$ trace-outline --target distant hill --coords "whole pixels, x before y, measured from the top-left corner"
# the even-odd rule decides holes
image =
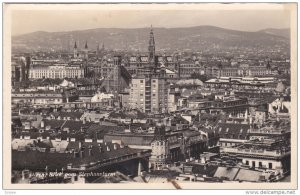
[[[198,51],[202,50],[219,49],[219,50],[231,48],[263,48],[268,47],[281,46],[285,48],[289,48],[289,40],[287,36],[283,36],[283,31],[274,29],[255,32],[249,32],[232,30],[211,26],[196,26],[198,27],[176,28],[154,28],[154,33],[157,50],[191,50]],[[148,43],[150,28],[123,29],[119,28],[99,28],[95,29],[83,30],[78,31],[58,32],[46,32],[40,31],[23,35],[15,36],[12,39],[13,50],[18,49],[30,50],[65,49],[72,50],[75,40],[80,48],[82,48],[87,40],[90,50],[95,50],[98,44],[102,45],[103,42],[106,48],[120,50],[137,50],[146,51]]]
[[[258,31],[261,32],[268,34],[280,36],[284,37],[289,39],[290,37],[290,30],[289,28],[283,29],[267,28],[269,29],[265,29]]]

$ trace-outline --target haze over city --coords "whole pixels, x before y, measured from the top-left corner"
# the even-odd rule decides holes
[[[188,27],[206,25],[216,26],[229,29],[245,31],[256,31],[268,28],[290,28],[290,14],[282,9],[283,10],[237,10],[233,12],[232,10],[179,10],[148,10],[144,11],[134,10],[109,10],[111,11],[103,10],[98,11],[92,10],[75,11],[73,10],[65,11],[43,10],[30,10],[14,11],[12,14],[12,35],[18,35],[38,31],[56,32],[63,31],[69,31],[90,29],[97,28],[141,28],[148,27],[152,24],[154,28],[161,27],[171,28],[178,27]]]

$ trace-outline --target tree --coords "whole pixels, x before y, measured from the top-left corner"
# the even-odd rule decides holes
[[[191,76],[192,79],[198,79],[202,81],[203,82],[207,81],[208,80],[207,75],[202,75],[198,73],[192,73]]]

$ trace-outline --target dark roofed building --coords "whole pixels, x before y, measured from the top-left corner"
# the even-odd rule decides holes
[[[216,128],[216,130],[220,137],[220,146],[226,147],[229,146],[234,146],[234,145],[242,143],[248,140],[248,134],[251,128],[252,127],[248,124],[244,124],[226,123],[220,123]]]
[[[148,150],[144,150],[134,149],[115,143],[100,143],[93,142],[89,143],[82,143],[79,147],[75,147],[75,149],[65,153],[50,152],[44,151],[43,152],[37,151],[26,151],[26,156],[24,151],[12,151],[12,164],[13,170],[22,170],[27,169],[31,171],[61,171],[62,169],[66,172],[73,172],[84,171],[88,172],[95,171],[105,172],[118,171],[124,171],[128,174],[132,174],[137,175],[137,169],[139,161],[144,161],[143,165],[145,170],[147,170],[147,164],[145,160],[150,154]],[[124,167],[125,165],[121,163],[130,164],[125,171]]]

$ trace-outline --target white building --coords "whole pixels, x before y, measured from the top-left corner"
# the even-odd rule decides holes
[[[115,96],[112,94],[98,93],[99,94],[95,94],[91,99],[91,102],[101,102],[106,99],[111,99]]]
[[[84,70],[82,67],[78,66],[69,66],[66,64],[61,64],[57,65],[53,65],[49,66],[37,65],[30,68],[29,73],[29,77],[30,79],[47,78],[80,78],[84,77]]]

